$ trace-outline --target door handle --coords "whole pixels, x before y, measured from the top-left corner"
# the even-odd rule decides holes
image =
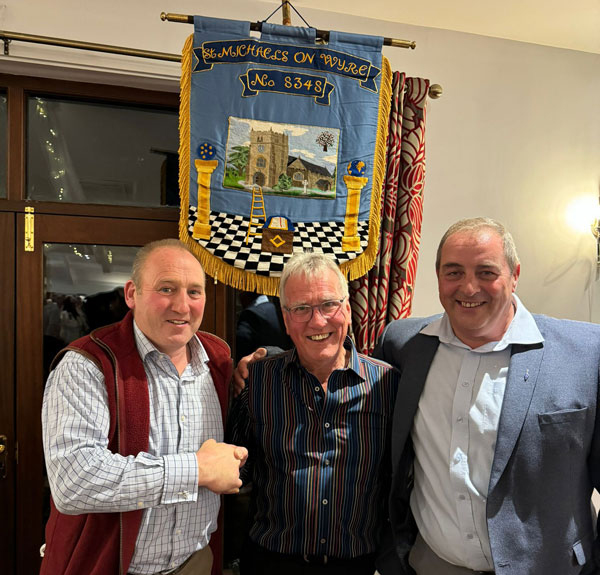
[[[0,435],[0,480],[6,479],[6,469],[7,445],[7,435]]]

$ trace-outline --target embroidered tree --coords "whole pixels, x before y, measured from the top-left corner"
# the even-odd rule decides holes
[[[282,191],[286,191],[290,189],[292,186],[293,182],[291,178],[287,174],[283,173],[279,175],[278,184],[274,187]]]
[[[233,147],[228,159],[228,162],[233,165],[237,172],[240,175],[244,172],[248,162],[249,150],[249,146],[238,146]]]
[[[324,152],[327,152],[329,146],[330,146],[335,142],[334,135],[330,132],[324,131],[319,134],[316,139],[316,143],[322,146]]]

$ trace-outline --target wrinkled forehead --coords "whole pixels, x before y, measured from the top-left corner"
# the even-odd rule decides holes
[[[448,237],[444,243],[441,250],[442,261],[449,251],[453,252],[460,250],[465,253],[474,255],[485,252],[497,252],[503,255],[503,247],[502,238],[493,229],[485,228],[475,230],[459,231]]]
[[[438,276],[441,271],[453,269],[457,267],[464,268],[493,268],[503,273],[515,274],[515,268],[511,268],[505,249],[502,237],[493,230],[483,230],[478,232],[459,232],[449,237],[442,248],[438,265],[436,269]],[[516,275],[520,271],[516,267]]]
[[[284,292],[287,300],[290,296],[290,291],[296,292],[299,288],[305,291],[326,291],[334,295],[341,294],[342,290],[339,279],[333,270],[326,268],[325,269],[300,271],[289,276],[284,287]]]

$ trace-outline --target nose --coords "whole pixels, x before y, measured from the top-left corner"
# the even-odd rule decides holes
[[[189,296],[185,290],[178,290],[173,296],[171,300],[171,309],[178,313],[186,313],[190,310],[189,301]]]
[[[476,294],[480,291],[478,278],[474,274],[470,274],[465,276],[462,287],[463,292],[468,296],[472,296]]]
[[[326,325],[328,320],[321,314],[319,307],[314,307],[312,310],[312,315],[308,323],[312,326],[316,326],[317,327]]]

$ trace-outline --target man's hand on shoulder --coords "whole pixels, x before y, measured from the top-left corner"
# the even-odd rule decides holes
[[[227,494],[238,493],[242,483],[239,477],[239,470],[244,464],[248,456],[247,448],[224,443],[217,443],[213,438],[205,441],[196,453],[198,467],[198,486],[207,488],[217,494]]]
[[[234,397],[237,397],[245,387],[245,380],[248,376],[248,368],[249,364],[263,358],[267,355],[267,350],[263,347],[259,348],[251,354],[243,357],[239,362],[233,374],[233,393]]]

